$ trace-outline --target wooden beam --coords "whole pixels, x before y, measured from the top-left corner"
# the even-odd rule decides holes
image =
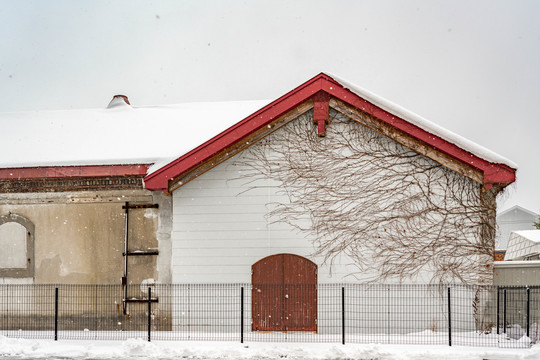
[[[146,175],[147,171],[151,164],[133,164],[129,165],[118,164],[114,165],[100,165],[78,166],[57,166],[35,167],[3,168],[0,169],[0,179],[41,179],[64,178],[78,178],[126,176],[142,176]]]

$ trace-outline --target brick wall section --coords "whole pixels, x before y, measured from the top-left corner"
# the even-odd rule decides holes
[[[18,179],[0,180],[0,193],[16,193],[41,192],[85,191],[116,190],[142,189],[143,185],[142,176],[119,176],[117,177],[61,178],[35,179]]]

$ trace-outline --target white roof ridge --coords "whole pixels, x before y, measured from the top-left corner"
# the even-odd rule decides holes
[[[218,104],[235,104],[262,103],[266,102],[268,104],[276,99],[253,99],[251,100],[227,100],[205,101],[193,101],[167,104],[147,105],[137,105],[115,106],[110,108],[106,107],[71,108],[65,109],[44,109],[24,110],[4,111],[0,111],[0,115],[9,115],[39,113],[75,112],[95,111],[112,112],[119,110],[142,110],[146,109],[150,110],[155,109],[171,109],[179,107],[191,105]]]
[[[528,230],[521,230],[513,231],[511,232],[517,234],[520,236],[528,238],[531,236],[540,236],[540,229],[532,229]]]
[[[509,212],[516,209],[519,209],[530,214],[531,215],[538,216],[539,214],[525,208],[519,205],[515,205],[505,210],[498,214],[497,213],[497,217],[504,215]]]

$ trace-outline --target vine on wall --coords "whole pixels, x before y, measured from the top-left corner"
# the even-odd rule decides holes
[[[375,281],[414,279],[425,270],[432,274],[431,282],[448,282],[477,283],[490,278],[493,247],[495,202],[494,191],[485,193],[479,184],[417,153],[331,109],[326,137],[318,138],[311,113],[304,114],[243,152],[236,163],[247,169],[242,175],[248,187],[256,187],[258,179],[273,179],[280,185],[278,191],[286,195],[290,201],[273,204],[268,215],[272,222],[284,222],[304,233],[313,241],[316,250],[314,256],[321,255],[330,266],[343,253],[351,258],[359,274],[368,272],[376,275],[370,280]]]

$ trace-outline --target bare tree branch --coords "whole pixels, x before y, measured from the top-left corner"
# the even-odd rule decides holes
[[[285,222],[313,239],[316,250],[315,255],[322,255],[331,266],[338,255],[345,254],[353,260],[360,274],[368,271],[377,274],[372,281],[413,279],[425,271],[433,272],[432,282],[450,282],[477,283],[489,278],[494,235],[495,192],[483,193],[481,185],[417,153],[331,109],[331,117],[325,138],[318,137],[310,114],[306,113],[243,152],[236,162],[248,170],[241,175],[250,189],[258,186],[256,180],[270,178],[280,184],[279,192],[287,196],[290,201],[272,204],[268,217],[274,222]]]

